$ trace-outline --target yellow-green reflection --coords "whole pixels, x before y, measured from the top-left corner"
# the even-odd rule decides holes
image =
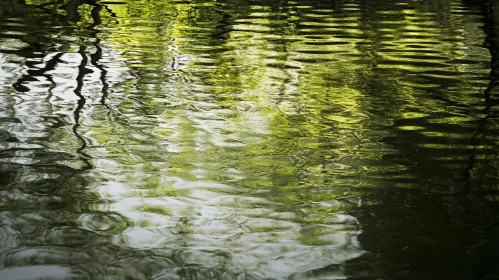
[[[43,20],[52,15],[60,25],[45,24],[42,34],[49,44],[41,47],[26,73],[5,78],[5,83],[15,84],[17,102],[7,114],[20,122],[2,122],[9,134],[2,139],[8,149],[17,144],[27,151],[15,151],[3,157],[8,165],[25,167],[10,177],[7,203],[3,207],[9,219],[14,219],[16,209],[26,207],[29,202],[63,204],[35,218],[28,216],[19,219],[38,220],[33,228],[17,226],[18,231],[43,245],[77,247],[88,242],[100,248],[101,260],[111,267],[95,266],[94,254],[75,257],[59,248],[72,267],[83,259],[81,274],[131,278],[254,278],[321,277],[313,274],[363,255],[365,249],[357,240],[363,226],[349,211],[377,203],[370,195],[377,190],[402,189],[448,194],[459,193],[486,171],[497,171],[494,158],[481,153],[496,150],[495,143],[473,143],[477,121],[482,117],[480,89],[487,86],[489,53],[480,43],[486,35],[479,29],[483,18],[459,1],[440,1],[442,5],[389,1],[384,5],[370,4],[365,1],[345,1],[334,4],[285,1],[281,3],[250,5],[243,1],[66,1],[63,11],[49,2],[30,0],[24,9],[39,9]],[[3,33],[0,50],[19,68],[29,31],[12,28],[16,33]],[[42,260],[33,263],[13,252],[7,267],[61,263],[37,251]],[[43,180],[61,182],[52,194],[49,187],[30,191]],[[36,231],[46,220],[54,223],[39,236]],[[475,190],[495,190],[493,183],[483,182]],[[342,269],[332,270],[330,276],[345,277]],[[12,244],[13,249],[25,244],[16,239]],[[44,169],[46,165],[56,166],[55,170]],[[100,15],[98,24],[94,12]]]

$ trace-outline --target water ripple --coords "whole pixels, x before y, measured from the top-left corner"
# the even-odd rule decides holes
[[[71,1],[61,8],[45,1],[34,0],[22,5],[0,3],[0,278],[24,277],[94,279],[342,279],[356,273],[348,270],[350,261],[370,257],[369,234],[391,223],[390,216],[378,209],[384,194],[402,192],[408,196],[389,213],[404,207],[423,209],[424,202],[410,200],[411,192],[452,195],[465,192],[485,193],[487,201],[497,201],[495,176],[497,169],[496,113],[491,100],[485,105],[482,92],[489,84],[490,53],[483,45],[487,38],[484,15],[477,7],[452,0],[435,3],[388,1],[381,3],[361,1],[292,1],[276,3],[145,1]],[[385,238],[398,229],[394,227],[380,234]],[[411,229],[427,221],[411,221]],[[411,243],[397,253],[412,250]],[[375,223],[367,229],[361,221]],[[440,224],[425,227],[440,230]]]

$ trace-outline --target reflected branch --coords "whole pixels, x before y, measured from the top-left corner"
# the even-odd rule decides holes
[[[118,22],[116,19],[117,15],[106,5],[101,4],[96,1],[98,0],[72,0],[63,7],[67,13],[63,21],[65,25],[72,21],[78,21],[80,18],[78,11],[79,6],[83,4],[87,4],[93,7],[91,11],[91,16],[93,20],[93,24],[89,28],[91,29],[100,24],[102,21],[100,13],[103,8],[116,20],[117,24]]]
[[[25,92],[30,91],[28,87],[24,85],[27,82],[32,81],[36,81],[35,77],[39,76],[43,76],[53,83],[52,79],[50,75],[46,74],[46,72],[54,70],[59,63],[61,62],[61,58],[64,53],[60,52],[55,55],[46,63],[45,67],[36,69],[35,65],[39,62],[26,61],[26,65],[30,68],[25,75],[23,75],[18,79],[16,83],[13,84],[14,89],[19,92]]]
[[[102,58],[102,48],[100,45],[100,39],[97,38],[96,34],[94,34],[95,42],[94,46],[95,46],[97,50],[94,54],[90,55],[92,65],[99,69],[100,73],[99,79],[100,79],[102,86],[102,95],[100,101],[101,105],[108,107],[106,103],[106,101],[108,94],[109,85],[106,79],[107,73],[108,73],[106,69],[99,62]]]
[[[78,7],[83,4],[87,4],[92,6],[91,15],[93,22],[88,28],[89,30],[93,30],[92,35],[96,39],[94,46],[98,49],[94,54],[90,56],[91,60],[91,64],[95,66],[101,73],[100,78],[103,88],[103,94],[101,100],[101,104],[107,107],[105,103],[109,86],[106,80],[107,71],[98,62],[102,57],[102,49],[100,46],[100,41],[97,37],[97,31],[93,29],[98,25],[102,23],[100,13],[103,7],[102,5],[98,4],[96,0],[71,0],[65,7],[67,14],[63,22],[67,24],[71,21],[79,19]],[[72,128],[74,135],[81,141],[81,146],[77,149],[77,153],[80,154],[81,158],[86,164],[86,169],[93,168],[89,161],[89,156],[84,151],[87,146],[85,139],[79,134],[78,129],[81,126],[80,121],[81,113],[86,103],[86,99],[81,92],[84,84],[84,77],[90,70],[86,68],[88,62],[88,58],[85,52],[86,48],[82,43],[78,52],[80,55],[82,60],[78,68],[77,85],[74,92],[79,98],[77,105],[73,114],[75,123]]]
[[[85,139],[79,134],[78,129],[81,125],[80,122],[81,112],[84,107],[86,103],[86,99],[81,93],[83,86],[83,81],[84,77],[89,71],[86,67],[88,60],[85,52],[86,48],[85,46],[81,45],[78,52],[82,59],[78,67],[78,74],[76,79],[77,85],[74,91],[75,95],[79,98],[77,105],[73,113],[75,123],[72,128],[74,135],[80,140],[81,146],[75,151],[80,155],[81,159],[85,164],[86,166],[84,170],[93,168],[89,161],[89,157],[84,151],[87,146]]]
[[[484,117],[480,118],[477,130],[472,137],[471,143],[473,147],[470,155],[468,159],[468,165],[465,171],[465,186],[461,193],[468,196],[473,192],[473,171],[476,167],[478,161],[477,157],[482,149],[479,147],[483,145],[488,130],[486,125],[494,118],[492,110],[497,102],[494,102],[492,93],[495,88],[499,79],[499,60],[498,56],[499,46],[498,35],[494,28],[497,24],[496,20],[499,13],[499,5],[489,1],[486,23],[484,30],[487,35],[486,39],[491,57],[491,69],[489,77],[489,83],[483,93],[484,95],[484,107],[482,110]],[[486,170],[482,170],[481,175],[485,175]],[[490,164],[492,160],[488,159],[488,163]]]

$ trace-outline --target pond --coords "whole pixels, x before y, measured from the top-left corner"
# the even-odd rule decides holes
[[[0,5],[0,279],[499,279],[499,140],[498,93],[499,5],[494,1],[440,0],[436,1],[398,0],[227,1],[221,0],[1,0]]]

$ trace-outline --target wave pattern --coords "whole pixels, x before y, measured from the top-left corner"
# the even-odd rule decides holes
[[[71,1],[62,9],[42,0],[34,0],[25,5],[0,4],[4,17],[0,21],[0,278],[33,276],[40,277],[104,279],[340,279],[348,277],[345,263],[366,253],[358,238],[364,229],[352,211],[379,202],[370,196],[381,189],[406,189],[444,194],[485,191],[491,201],[498,186],[489,172],[497,172],[495,117],[484,102],[483,90],[488,86],[490,55],[481,43],[486,37],[482,29],[483,16],[479,8],[465,6],[459,1],[446,1],[443,7],[411,1],[387,1],[379,5],[366,1],[285,1],[279,4],[247,3],[240,1],[155,1],[146,5],[139,1],[97,2],[93,5]],[[34,15],[21,22],[17,14]]]

